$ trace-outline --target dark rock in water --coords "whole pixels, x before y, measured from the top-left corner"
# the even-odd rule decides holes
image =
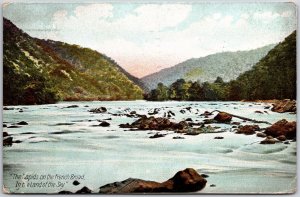
[[[185,132],[189,126],[187,122],[183,121],[182,121],[178,123],[171,122],[169,119],[160,117],[156,118],[152,116],[150,117],[142,116],[142,117],[131,124],[119,124],[120,128],[135,128],[141,130],[174,130],[177,132]]]
[[[152,139],[157,138],[163,137],[167,134],[161,134],[158,133],[154,134],[155,135],[148,137]]]
[[[204,120],[204,124],[212,124],[217,123],[219,122],[213,119],[204,119],[203,122]]]
[[[145,180],[129,178],[121,182],[117,182],[105,185],[101,187],[99,193],[112,194],[140,193],[154,193],[169,192],[167,193],[174,192],[195,192],[200,190],[205,187],[207,181],[201,176],[192,168],[188,168],[184,170],[177,172],[174,177],[166,181],[161,183],[152,181],[145,181]]]
[[[25,133],[20,133],[20,134],[24,135],[28,135],[31,134],[29,135],[33,134],[37,134],[33,132],[23,132]]]
[[[3,128],[7,127],[7,125],[5,124],[3,124]]]
[[[13,125],[9,126],[6,128],[21,128],[21,126]]]
[[[14,108],[3,107],[3,110],[14,110]]]
[[[287,138],[283,135],[281,135],[276,138],[280,141],[285,141],[286,139]]]
[[[180,136],[177,136],[173,137],[173,139],[185,139],[185,138]]]
[[[110,125],[111,124],[105,121],[102,122],[98,125],[104,127],[109,127]]]
[[[107,109],[104,107],[99,107],[101,108],[97,108],[89,110],[89,112],[96,113],[103,113],[107,112]]]
[[[215,120],[222,123],[226,122],[230,122],[232,118],[233,117],[225,112],[220,112],[214,117],[214,121]]]
[[[20,121],[22,122],[18,122],[17,125],[28,125],[28,123],[24,121]]]
[[[290,142],[289,141],[285,141],[284,144],[290,144]]]
[[[172,118],[170,117],[175,116],[175,113],[171,111],[168,111],[166,116],[169,118]]]
[[[3,137],[6,137],[10,135],[6,132],[3,132]]]
[[[224,139],[224,137],[218,136],[213,139]]]
[[[191,130],[187,132],[186,131],[185,135],[190,135],[195,136],[200,134],[201,133],[199,129],[198,131],[196,130]]]
[[[66,108],[78,108],[80,106],[76,105],[72,105],[65,107]]]
[[[124,124],[120,124],[119,127],[122,128],[131,128],[132,126],[128,123]]]
[[[58,123],[53,126],[65,126],[74,125],[76,123]]]
[[[180,113],[184,114],[185,112],[185,110],[180,110]]]
[[[63,130],[61,131],[49,132],[49,134],[71,134],[76,133],[80,133],[83,131],[69,130]]]
[[[273,104],[273,108],[271,110],[275,112],[281,113],[288,112],[296,112],[296,102],[295,100],[285,99],[286,100],[281,100],[276,102]]]
[[[3,138],[3,146],[12,146],[13,141],[13,137],[5,137],[7,138]]]
[[[256,135],[258,137],[263,137],[263,138],[267,136],[265,133],[258,132]]]
[[[157,108],[156,108],[152,111],[154,112],[148,112],[149,115],[154,115],[159,114],[157,113],[161,110]]]
[[[204,178],[208,178],[210,176],[206,174],[202,174],[200,175]]]
[[[87,105],[83,106],[86,107],[90,107]]]
[[[12,142],[14,143],[19,143],[23,142],[19,140],[15,140],[15,141]]]
[[[102,119],[105,120],[112,120],[112,118],[105,118],[107,119]]]
[[[194,121],[190,118],[188,118],[184,121]]]
[[[74,183],[72,184],[76,186],[80,184],[80,182],[76,180],[74,180],[73,182]]]
[[[230,124],[235,125],[240,125],[242,123],[238,122],[233,122]]]
[[[130,114],[126,114],[125,116],[133,118],[131,117],[135,117],[135,115]]]
[[[132,115],[136,114],[136,111],[131,111],[130,114]]]
[[[88,187],[84,186],[83,188],[75,192],[77,194],[91,193],[92,192]]]
[[[264,109],[270,109],[271,106],[265,106]]]
[[[74,194],[72,192],[63,190],[63,191],[58,192],[58,194]]]
[[[263,114],[263,112],[259,111],[255,111],[255,113]]]
[[[204,116],[208,117],[208,116],[212,115],[212,113],[207,111],[204,112],[204,113],[199,116]]]
[[[186,107],[186,108],[190,113],[191,111],[191,107]]]
[[[258,125],[244,125],[246,126],[242,126],[239,128],[238,129],[236,133],[239,134],[252,135],[256,133],[254,132],[260,129]]]
[[[216,187],[216,185],[215,184],[211,184],[210,187]]]
[[[18,111],[21,113],[24,111],[21,109]]]
[[[274,143],[279,142],[271,136],[268,136],[268,137],[264,139],[264,140],[259,143],[261,144],[276,144]]]
[[[283,135],[288,139],[294,139],[296,136],[296,123],[295,121],[291,122],[286,121],[288,120],[283,119],[275,123],[271,126],[267,128],[266,127],[265,133],[273,137],[277,137]]]
[[[189,124],[185,121],[181,121],[177,124],[174,124],[173,127],[177,132],[184,132],[189,128]]]

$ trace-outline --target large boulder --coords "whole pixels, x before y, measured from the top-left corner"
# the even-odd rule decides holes
[[[247,125],[239,127],[236,133],[239,134],[252,135],[256,133],[254,132],[260,129],[258,125]]]
[[[201,190],[205,187],[207,181],[202,176],[197,173],[197,171],[191,168],[186,169],[178,172],[170,179],[166,181],[161,183],[152,181],[147,181],[139,179],[134,179],[130,178],[125,180],[121,182],[116,182],[102,186],[100,189],[99,193],[113,194],[136,193],[152,193],[187,192],[193,192]]]
[[[286,100],[281,100],[277,101],[273,104],[273,108],[271,110],[275,112],[281,113],[288,112],[296,112],[296,102],[295,100],[285,99]]]
[[[232,116],[229,114],[225,112],[220,112],[214,117],[214,121],[215,120],[222,123],[229,122],[232,120]]]
[[[93,192],[92,191],[92,190],[85,186],[84,187],[77,191],[76,190],[76,194],[85,194]]]
[[[296,138],[296,123],[295,121],[289,122],[287,120],[283,119],[275,123],[271,126],[267,128],[266,127],[265,133],[273,137],[278,137],[282,135],[283,135],[288,139],[292,139]]]

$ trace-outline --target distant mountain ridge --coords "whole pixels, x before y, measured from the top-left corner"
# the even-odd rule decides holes
[[[227,52],[223,52],[214,54],[199,58],[194,58],[187,60],[172,67],[164,69],[160,71],[141,78],[142,82],[146,85],[148,89],[152,89],[156,88],[157,84],[161,82],[168,86],[177,80],[181,78],[187,80],[204,82],[206,81],[211,82],[215,80],[218,76],[222,78],[225,82],[237,78],[240,74],[245,72],[249,70],[275,46],[275,44],[271,44],[260,48],[247,51]]]
[[[3,83],[4,105],[33,104],[53,103],[59,100],[122,100],[143,99],[142,83],[123,69],[114,61],[110,58],[96,51],[78,46],[56,41],[48,40],[44,40],[33,38],[14,25],[15,24],[3,17]]]

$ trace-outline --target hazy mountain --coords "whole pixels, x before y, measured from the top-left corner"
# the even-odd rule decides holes
[[[242,73],[250,69],[263,57],[276,45],[272,44],[256,49],[247,51],[227,52],[218,53],[199,58],[195,58],[187,60],[172,67],[164,69],[158,72],[146,76],[141,79],[147,87],[149,89],[155,89],[159,81],[168,86],[174,82],[178,79],[182,78],[188,81],[188,80],[204,82],[206,81],[211,82],[215,80],[218,76],[222,78],[225,82],[236,78]]]
[[[142,83],[136,78],[132,76],[123,69],[114,61],[105,55],[91,49],[56,41],[48,40],[42,40],[33,38],[18,28],[8,20],[4,18],[3,24],[4,31],[3,40],[4,38],[3,51],[3,78],[4,104],[31,104],[52,103],[60,99],[65,100],[116,100],[139,99],[143,98]]]

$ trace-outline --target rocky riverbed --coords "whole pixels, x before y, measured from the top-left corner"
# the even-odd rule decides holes
[[[296,114],[290,110],[278,113],[274,111],[272,104],[266,103],[238,102],[160,102],[128,101],[126,102],[64,102],[51,105],[29,106],[5,106],[4,111],[3,125],[4,149],[4,187],[11,192],[40,192],[57,193],[63,191],[83,193],[99,193],[99,187],[111,183],[128,180],[131,176],[134,180],[150,180],[161,184],[180,170],[187,168],[193,168],[197,172],[207,175],[207,185],[197,191],[203,193],[251,193],[294,192],[296,185]],[[16,181],[11,177],[12,173],[59,174],[67,174],[76,173],[85,175],[83,180],[71,180],[59,187],[49,188],[16,188]],[[290,109],[291,104],[280,104]],[[107,193],[114,193],[106,188]],[[175,187],[172,191],[177,191]]]

